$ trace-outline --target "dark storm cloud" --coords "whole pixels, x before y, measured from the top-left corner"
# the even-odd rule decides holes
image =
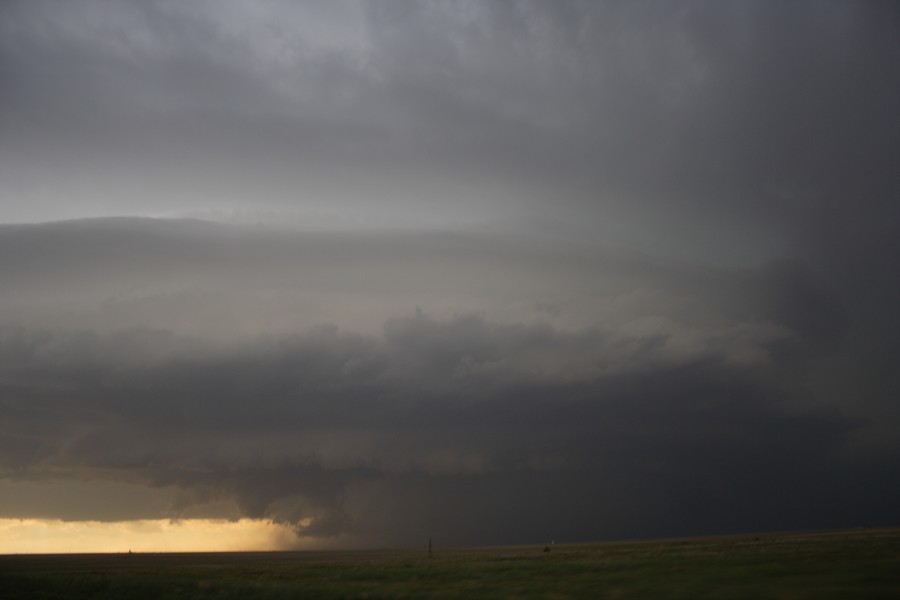
[[[841,525],[896,521],[895,484],[900,376],[897,371],[900,239],[896,161],[900,124],[900,11],[890,3],[610,2],[37,2],[0,4],[0,222],[91,216],[193,214],[261,223],[234,228],[202,221],[111,219],[0,226],[0,460],[5,485],[133,486],[167,498],[169,509],[147,501],[122,508],[123,488],[103,500],[51,507],[28,486],[0,501],[3,514],[106,518],[240,514],[292,523],[303,536],[351,535],[371,543],[413,543],[429,531],[459,543]]]
[[[544,532],[571,538],[754,527],[847,524],[858,516],[840,506],[843,493],[828,501],[821,494],[847,477],[838,466],[844,436],[855,424],[833,412],[786,409],[799,375],[765,363],[734,364],[726,354],[739,341],[721,340],[688,361],[665,357],[663,337],[630,339],[611,331],[559,332],[547,327],[499,326],[468,315],[444,322],[419,315],[389,322],[382,337],[361,337],[332,329],[255,345],[201,361],[175,358],[154,366],[120,358],[134,351],[119,338],[4,336],[4,471],[7,478],[87,478],[183,489],[169,516],[213,499],[233,501],[240,514],[295,524],[302,535],[358,534],[367,539],[409,543],[427,527],[458,543],[489,539],[524,541]],[[395,506],[382,515],[371,514],[370,499]],[[106,346],[108,359],[97,359],[91,345]],[[487,525],[477,515],[495,511],[498,515]],[[448,503],[456,506],[454,518],[441,516]],[[93,518],[105,518],[102,499]],[[454,519],[472,520],[462,527]]]
[[[758,269],[712,269],[532,240],[439,234],[303,234],[200,223],[119,219],[1,228],[2,273],[13,292],[4,307],[0,352],[2,473],[7,485],[47,483],[146,486],[169,504],[138,502],[122,507],[124,491],[92,505],[55,506],[55,516],[100,519],[241,515],[291,524],[302,537],[352,539],[362,543],[410,544],[429,531],[448,543],[571,539],[781,527],[832,526],[891,519],[891,510],[875,500],[850,500],[850,494],[872,495],[890,480],[891,453],[873,459],[854,455],[849,440],[872,424],[817,401],[807,380],[811,364],[841,349],[846,328],[839,296],[801,264],[780,263]],[[285,281],[329,298],[351,295],[350,313],[363,310],[363,297],[377,298],[380,326],[362,333],[315,319],[299,327],[242,326],[232,318],[234,333],[187,327],[183,323],[227,306],[249,286],[275,323],[297,307],[272,305],[266,298],[285,294]],[[437,296],[458,292],[460,313],[436,317],[401,301],[433,285]],[[199,306],[148,314],[142,293],[155,305],[160,288],[176,298],[185,286],[208,291]],[[31,503],[24,492],[2,504],[5,516],[46,515],[48,502]],[[131,326],[100,324],[125,306]],[[328,314],[334,324],[350,318],[338,307]],[[401,302],[387,303],[382,295],[389,287]]]

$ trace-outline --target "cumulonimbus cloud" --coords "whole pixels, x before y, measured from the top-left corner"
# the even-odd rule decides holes
[[[645,258],[595,255],[571,262],[571,251],[528,243],[541,260],[518,260],[506,245],[478,251],[484,262],[470,272],[455,261],[486,241],[398,234],[382,239],[347,237],[343,246],[298,234],[255,232],[213,225],[211,237],[178,234],[179,223],[80,223],[98,236],[76,236],[68,252],[34,250],[42,236],[70,235],[65,226],[13,228],[0,243],[33,250],[4,258],[19,297],[8,305],[0,342],[3,394],[3,477],[8,481],[115,481],[171,492],[171,503],[158,514],[136,506],[133,518],[205,516],[227,505],[234,514],[291,524],[302,537],[352,536],[406,543],[426,527],[461,543],[479,538],[473,524],[481,511],[500,511],[490,534],[516,541],[543,527],[586,538],[632,531],[673,531],[670,511],[684,511],[679,527],[716,529],[733,517],[746,528],[781,514],[776,507],[790,489],[792,507],[846,476],[840,463],[846,438],[860,423],[812,401],[805,377],[807,366],[841,340],[840,305],[812,275],[784,277],[785,266],[733,271],[657,264],[635,269]],[[111,291],[132,285],[126,266],[134,261],[155,266],[142,270],[147,289],[185,286],[181,273],[206,264],[191,286],[217,290],[206,297],[208,311],[255,284],[260,298],[293,277],[310,295],[343,279],[368,289],[381,284],[359,280],[355,257],[367,261],[372,280],[398,267],[424,273],[405,259],[413,248],[442,263],[458,287],[477,286],[487,271],[499,277],[523,270],[477,297],[463,293],[473,311],[439,315],[416,309],[384,318],[380,328],[359,332],[335,322],[278,331],[268,327],[223,336],[202,328],[180,330],[171,313],[149,317],[145,327],[86,327],[66,310],[68,294],[79,293],[87,324],[121,308],[106,298]],[[552,313],[540,308],[538,298],[555,297],[558,279],[605,275],[615,292],[587,283]],[[826,503],[807,517],[810,523],[841,516],[836,504]],[[97,240],[123,248],[94,260]],[[98,273],[94,292],[77,282],[80,274]],[[39,300],[49,285],[58,294],[31,308],[23,299]],[[28,506],[5,506],[8,516],[28,515]],[[605,310],[565,316],[584,310],[590,299]],[[131,232],[125,237],[103,232],[123,226]],[[527,506],[540,513],[523,526]],[[441,517],[450,502],[458,517]],[[559,264],[569,264],[570,274],[556,273]],[[605,507],[603,517],[592,513],[592,505]],[[102,500],[93,517],[104,518]],[[501,318],[506,305],[516,318]],[[401,285],[394,296],[412,293]]]

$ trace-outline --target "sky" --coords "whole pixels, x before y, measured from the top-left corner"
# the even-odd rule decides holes
[[[0,552],[346,548],[537,543],[900,524],[900,277],[900,6],[890,2],[612,1],[210,1],[12,0],[0,3],[0,532]]]

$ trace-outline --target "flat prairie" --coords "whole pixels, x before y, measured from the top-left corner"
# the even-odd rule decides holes
[[[900,598],[900,528],[841,531],[757,534],[600,543],[461,548],[435,548],[432,560],[425,549],[307,552],[20,555],[0,555],[0,597],[9,600],[23,598],[161,598],[523,598],[758,598],[789,599]]]

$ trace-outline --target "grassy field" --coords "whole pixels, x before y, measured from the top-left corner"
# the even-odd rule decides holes
[[[0,555],[0,597],[9,600],[20,598],[433,598],[804,598],[900,598],[900,528],[838,532],[773,534],[566,545],[557,544],[547,553],[542,546],[436,549],[434,559],[428,559],[426,550],[377,550],[361,552],[311,552],[69,555]]]

